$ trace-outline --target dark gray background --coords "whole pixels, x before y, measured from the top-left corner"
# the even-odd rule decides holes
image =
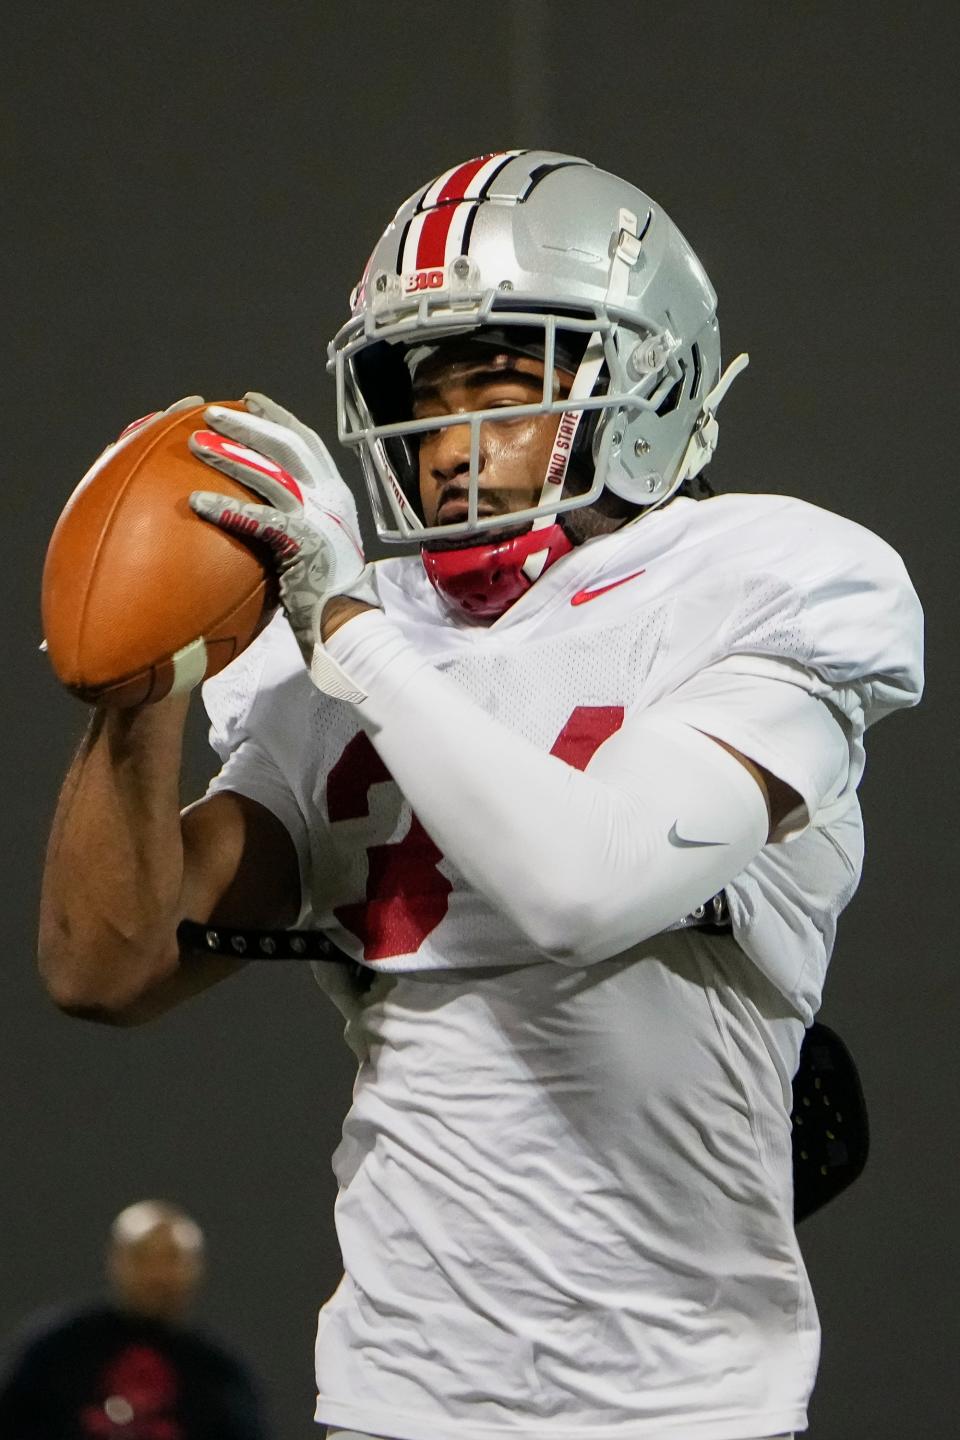
[[[956,137],[953,7],[847,4],[449,3],[30,5],[7,17],[4,153],[13,187],[2,208],[8,276],[2,496],[6,542],[5,953],[0,979],[4,1097],[0,1143],[0,1333],[38,1305],[97,1288],[102,1235],[115,1210],[154,1193],[184,1202],[208,1229],[213,1267],[202,1317],[249,1356],[265,1380],[278,1435],[310,1437],[314,1312],[339,1278],[329,1163],[352,1080],[336,1017],[300,967],[254,969],[145,1030],[111,1031],[60,1017],[32,974],[40,855],[60,778],[85,723],[83,707],[60,692],[37,651],[39,580],[46,540],[65,498],[94,455],[129,419],[193,390],[221,398],[261,387],[331,435],[334,418],[323,353],[371,245],[396,206],[417,184],[474,153],[513,145],[569,149],[634,180],[662,202],[692,240],[719,292],[726,355],[749,348],[753,364],[726,401],[715,478],[724,488],[785,490],[874,527],[903,553],[929,614],[930,695],[919,712],[884,723],[872,738],[863,798],[869,843],[865,881],[843,924],[823,1015],[846,1035],[861,1065],[873,1115],[874,1156],[860,1184],[800,1232],[825,1325],[824,1359],[811,1419],[815,1440],[889,1440],[954,1434],[956,1207],[953,726],[958,680],[950,632],[957,609],[954,518]],[[191,798],[210,767],[197,723],[185,793]]]

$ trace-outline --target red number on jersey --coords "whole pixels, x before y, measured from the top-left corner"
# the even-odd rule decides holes
[[[401,841],[369,846],[366,894],[362,901],[336,907],[333,912],[340,924],[363,943],[364,960],[375,961],[415,952],[446,915],[452,884],[437,867],[443,855],[413,814],[410,825]],[[354,819],[369,815],[369,791],[375,783],[392,783],[391,775],[363,731],[353,737],[329,773],[325,792],[330,822]],[[625,714],[622,707],[579,706],[574,710],[554,742],[550,754],[583,771],[598,747],[620,728]]]
[[[609,707],[577,706],[572,713],[552,746],[550,753],[564,761],[573,768],[584,770],[597,749],[621,727],[625,711],[621,706]]]
[[[452,884],[436,867],[443,856],[415,815],[401,841],[367,847],[368,873],[365,898],[360,902],[339,906],[333,912],[341,925],[363,942],[365,960],[374,961],[416,951],[445,916]],[[326,790],[328,814],[331,822],[359,818],[369,814],[369,791],[374,784],[392,782],[392,777],[364,732],[353,737],[328,775]]]

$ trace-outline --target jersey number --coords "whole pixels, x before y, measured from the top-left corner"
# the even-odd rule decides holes
[[[399,841],[369,846],[366,892],[363,901],[336,907],[333,912],[340,924],[363,943],[365,960],[374,961],[415,952],[446,915],[452,884],[437,866],[444,857],[414,814],[406,833]],[[369,792],[376,783],[393,783],[391,775],[364,732],[354,735],[329,773],[325,792],[331,823],[369,816]],[[549,752],[575,768],[583,770],[599,746],[622,726],[624,707],[577,706],[571,714]]]

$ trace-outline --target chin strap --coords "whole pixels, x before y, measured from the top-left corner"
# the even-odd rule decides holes
[[[421,549],[421,559],[428,578],[443,599],[471,620],[489,621],[499,618],[533,583],[526,573],[526,562],[533,553],[538,559],[537,575],[572,548],[571,541],[551,514],[549,528],[526,532],[494,543],[441,550]]]

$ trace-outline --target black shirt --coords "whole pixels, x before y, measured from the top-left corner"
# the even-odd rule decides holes
[[[239,1363],[194,1332],[105,1306],[53,1317],[27,1341],[0,1387],[0,1440],[154,1440],[265,1440],[258,1401],[250,1377]]]

